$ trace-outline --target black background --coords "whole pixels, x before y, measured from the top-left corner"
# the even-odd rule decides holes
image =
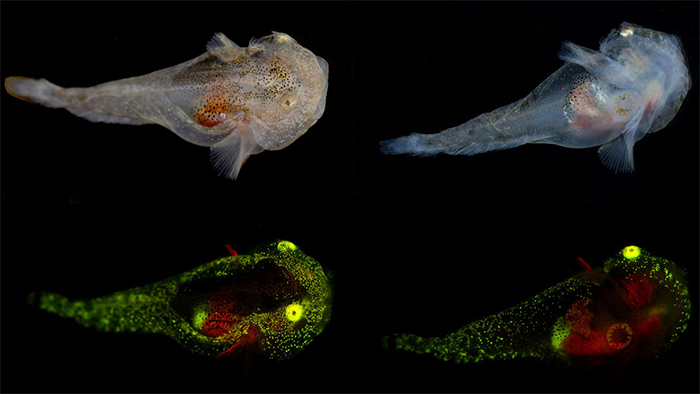
[[[624,21],[678,35],[686,47],[694,83],[698,85],[698,3],[578,2],[574,3],[118,3],[2,4],[2,76],[43,77],[62,86],[86,86],[143,74],[187,61],[203,53],[210,37],[219,30],[241,46],[274,30],[287,33],[330,64],[330,84],[325,115],[302,137],[286,149],[250,157],[236,182],[219,177],[209,162],[207,149],[187,143],[163,127],[89,123],[64,111],[33,106],[2,94],[2,391],[198,391],[489,391],[613,391],[698,392],[699,375],[697,292],[699,255],[698,88],[694,86],[675,120],[663,130],[635,144],[635,174],[614,174],[599,162],[595,149],[572,150],[550,145],[532,145],[470,157],[442,155],[430,158],[380,155],[377,142],[415,132],[434,133],[521,98],[563,64],[556,56],[564,40],[597,50],[599,40]],[[296,358],[281,362],[260,359],[248,374],[242,373],[242,360],[220,361],[193,355],[164,336],[100,333],[26,306],[28,292],[51,289],[71,297],[84,298],[151,283],[226,255],[227,242],[241,253],[278,238],[291,240],[335,274],[334,316],[324,332]],[[439,336],[526,299],[576,272],[578,255],[596,267],[627,244],[635,244],[687,268],[694,302],[691,325],[669,353],[656,361],[633,365],[619,380],[615,370],[586,371],[555,368],[533,359],[465,365],[447,363],[429,357],[381,349],[383,335],[398,331]]]

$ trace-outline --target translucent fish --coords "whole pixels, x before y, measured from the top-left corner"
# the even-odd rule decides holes
[[[567,63],[549,77],[524,98],[516,102],[479,116],[459,126],[445,130],[437,134],[414,134],[382,142],[380,148],[386,154],[407,154],[427,156],[439,153],[471,155],[489,151],[507,149],[529,143],[552,144],[570,148],[585,148],[599,146],[599,156],[603,163],[616,172],[634,172],[633,145],[648,133],[652,133],[662,129],[674,118],[691,86],[691,80],[680,40],[675,36],[627,23],[623,23],[600,42],[600,51],[594,51],[566,41],[559,57]]]
[[[53,108],[64,108],[74,114],[95,122],[118,123],[134,125],[145,124],[159,124],[169,129],[185,140],[197,145],[211,147],[211,160],[220,173],[234,180],[247,157],[265,150],[277,150],[285,148],[306,132],[323,115],[328,85],[328,63],[300,45],[287,34],[274,32],[269,36],[251,40],[247,48],[240,48],[220,32],[207,45],[207,53],[185,63],[142,76],[109,82],[89,88],[62,88],[44,79],[39,80],[22,77],[6,78],[5,85],[7,92],[20,99]]]
[[[384,339],[385,346],[424,354],[431,354],[440,359],[462,363],[510,359],[520,357],[534,357],[552,364],[588,368],[612,364],[623,365],[632,361],[641,361],[659,356],[677,341],[686,328],[691,315],[691,303],[684,270],[668,260],[654,256],[635,246],[628,246],[606,261],[603,268],[594,270],[582,260],[586,270],[507,310],[471,323],[451,334],[441,337],[425,338],[410,334],[396,334]]]
[[[248,255],[232,256],[219,259],[187,272],[153,284],[118,292],[99,298],[72,301],[55,293],[32,294],[29,299],[43,310],[76,320],[79,324],[103,331],[152,333],[168,335],[194,353],[221,357],[233,357],[245,350],[279,360],[287,359],[298,353],[323,331],[330,319],[332,302],[332,286],[320,263],[305,254],[289,241],[279,241]]]

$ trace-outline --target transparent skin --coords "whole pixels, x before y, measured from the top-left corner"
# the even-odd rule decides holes
[[[441,337],[426,338],[411,334],[395,334],[384,339],[385,346],[414,352],[431,354],[440,359],[462,363],[512,359],[522,357],[534,357],[551,364],[587,368],[616,364],[623,365],[633,361],[642,361],[655,358],[664,353],[686,329],[691,313],[691,304],[685,271],[671,261],[654,256],[635,246],[628,246],[605,262],[604,267],[594,270],[581,259],[586,270],[558,284],[511,308],[468,324],[455,332]]]
[[[262,354],[271,359],[284,360],[297,354],[323,331],[330,319],[333,295],[331,282],[318,262],[305,254],[289,241],[278,241],[248,255],[232,256],[219,259],[179,275],[148,285],[121,291],[98,298],[83,300],[70,300],[55,293],[46,292],[30,295],[30,302],[35,303],[42,309],[60,316],[74,319],[81,325],[103,331],[152,333],[168,335],[194,353],[222,358],[235,356],[245,349],[252,354]]]
[[[220,173],[231,179],[236,178],[242,165],[249,156],[265,150],[279,150],[289,145],[306,132],[323,115],[328,84],[328,63],[300,45],[291,37],[283,33],[274,32],[269,36],[251,40],[247,48],[239,47],[219,32],[207,45],[207,53],[185,63],[142,76],[109,82],[89,88],[62,88],[44,79],[39,80],[22,77],[10,77],[5,80],[6,91],[15,97],[52,108],[65,108],[74,114],[95,122],[131,124],[159,124],[169,129],[185,140],[197,145],[211,147],[211,160]]]
[[[552,144],[570,148],[585,148],[599,146],[599,155],[603,163],[616,172],[634,172],[633,145],[648,133],[652,133],[662,129],[674,118],[692,84],[679,37],[627,23],[623,23],[600,42],[600,51],[594,51],[566,41],[559,57],[567,63],[549,77],[527,96],[519,101],[479,116],[459,126],[445,130],[437,134],[414,134],[381,143],[381,150],[387,154],[407,154],[427,156],[439,153],[472,155],[493,150],[508,149],[528,143]]]

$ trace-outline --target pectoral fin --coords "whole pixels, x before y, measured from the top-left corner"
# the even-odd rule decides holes
[[[210,158],[212,163],[219,173],[231,179],[236,178],[242,166],[249,156],[260,152],[264,150],[261,146],[257,144],[251,132],[247,131],[239,133],[238,130],[234,130],[224,139],[211,147]]]
[[[616,172],[633,172],[634,170],[633,147],[635,142],[631,134],[622,134],[612,141],[601,146],[598,151],[600,159],[604,165]]]

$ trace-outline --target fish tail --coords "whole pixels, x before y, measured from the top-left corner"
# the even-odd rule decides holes
[[[44,79],[36,79],[18,76],[19,77],[9,77],[5,79],[5,87],[7,92],[14,97],[32,103],[37,103],[52,108],[58,108],[63,107],[60,98],[63,88],[52,83]]]
[[[138,296],[134,297],[122,292],[101,298],[82,300],[72,300],[53,292],[30,293],[28,303],[36,305],[41,309],[59,316],[73,319],[82,326],[94,328],[100,331],[106,331],[121,332],[125,331],[138,332],[153,332],[145,321],[141,321],[147,316],[143,308],[147,305]]]
[[[436,347],[438,338],[427,338],[412,334],[393,334],[383,339],[383,347],[393,349],[409,351],[420,354],[435,354]]]
[[[63,88],[45,79],[38,79],[23,77],[8,77],[5,81],[5,88],[10,95],[27,102],[38,104],[51,108],[63,108],[78,116],[82,117],[94,122],[129,124],[145,124],[143,117],[134,109],[140,105],[130,105],[129,99],[124,97],[121,91],[114,88],[112,84],[108,83],[89,88]],[[132,92],[139,88],[132,86]],[[137,93],[134,97],[140,97]]]
[[[498,314],[475,321],[446,336],[426,338],[411,334],[394,334],[384,339],[384,347],[408,351],[420,354],[429,354],[439,359],[459,363],[473,363],[491,360],[501,360],[524,357],[535,357],[545,360],[549,359],[553,353],[542,339],[544,329],[526,318],[522,320],[523,316],[518,316],[513,312],[519,309],[511,309]],[[510,318],[521,318],[519,322],[515,322]]]
[[[520,110],[523,100],[521,100],[491,112],[480,115],[461,125],[448,129],[436,134],[422,134],[416,133],[391,140],[380,142],[380,150],[385,154],[409,154],[417,156],[430,156],[440,153],[456,155],[473,155],[494,150],[508,149],[528,143],[543,139],[543,137],[529,128],[529,123]]]
[[[433,135],[414,133],[410,135],[380,142],[379,148],[381,152],[388,155],[405,154],[409,154],[419,156],[431,156],[445,151],[444,149],[432,143],[434,139]]]

